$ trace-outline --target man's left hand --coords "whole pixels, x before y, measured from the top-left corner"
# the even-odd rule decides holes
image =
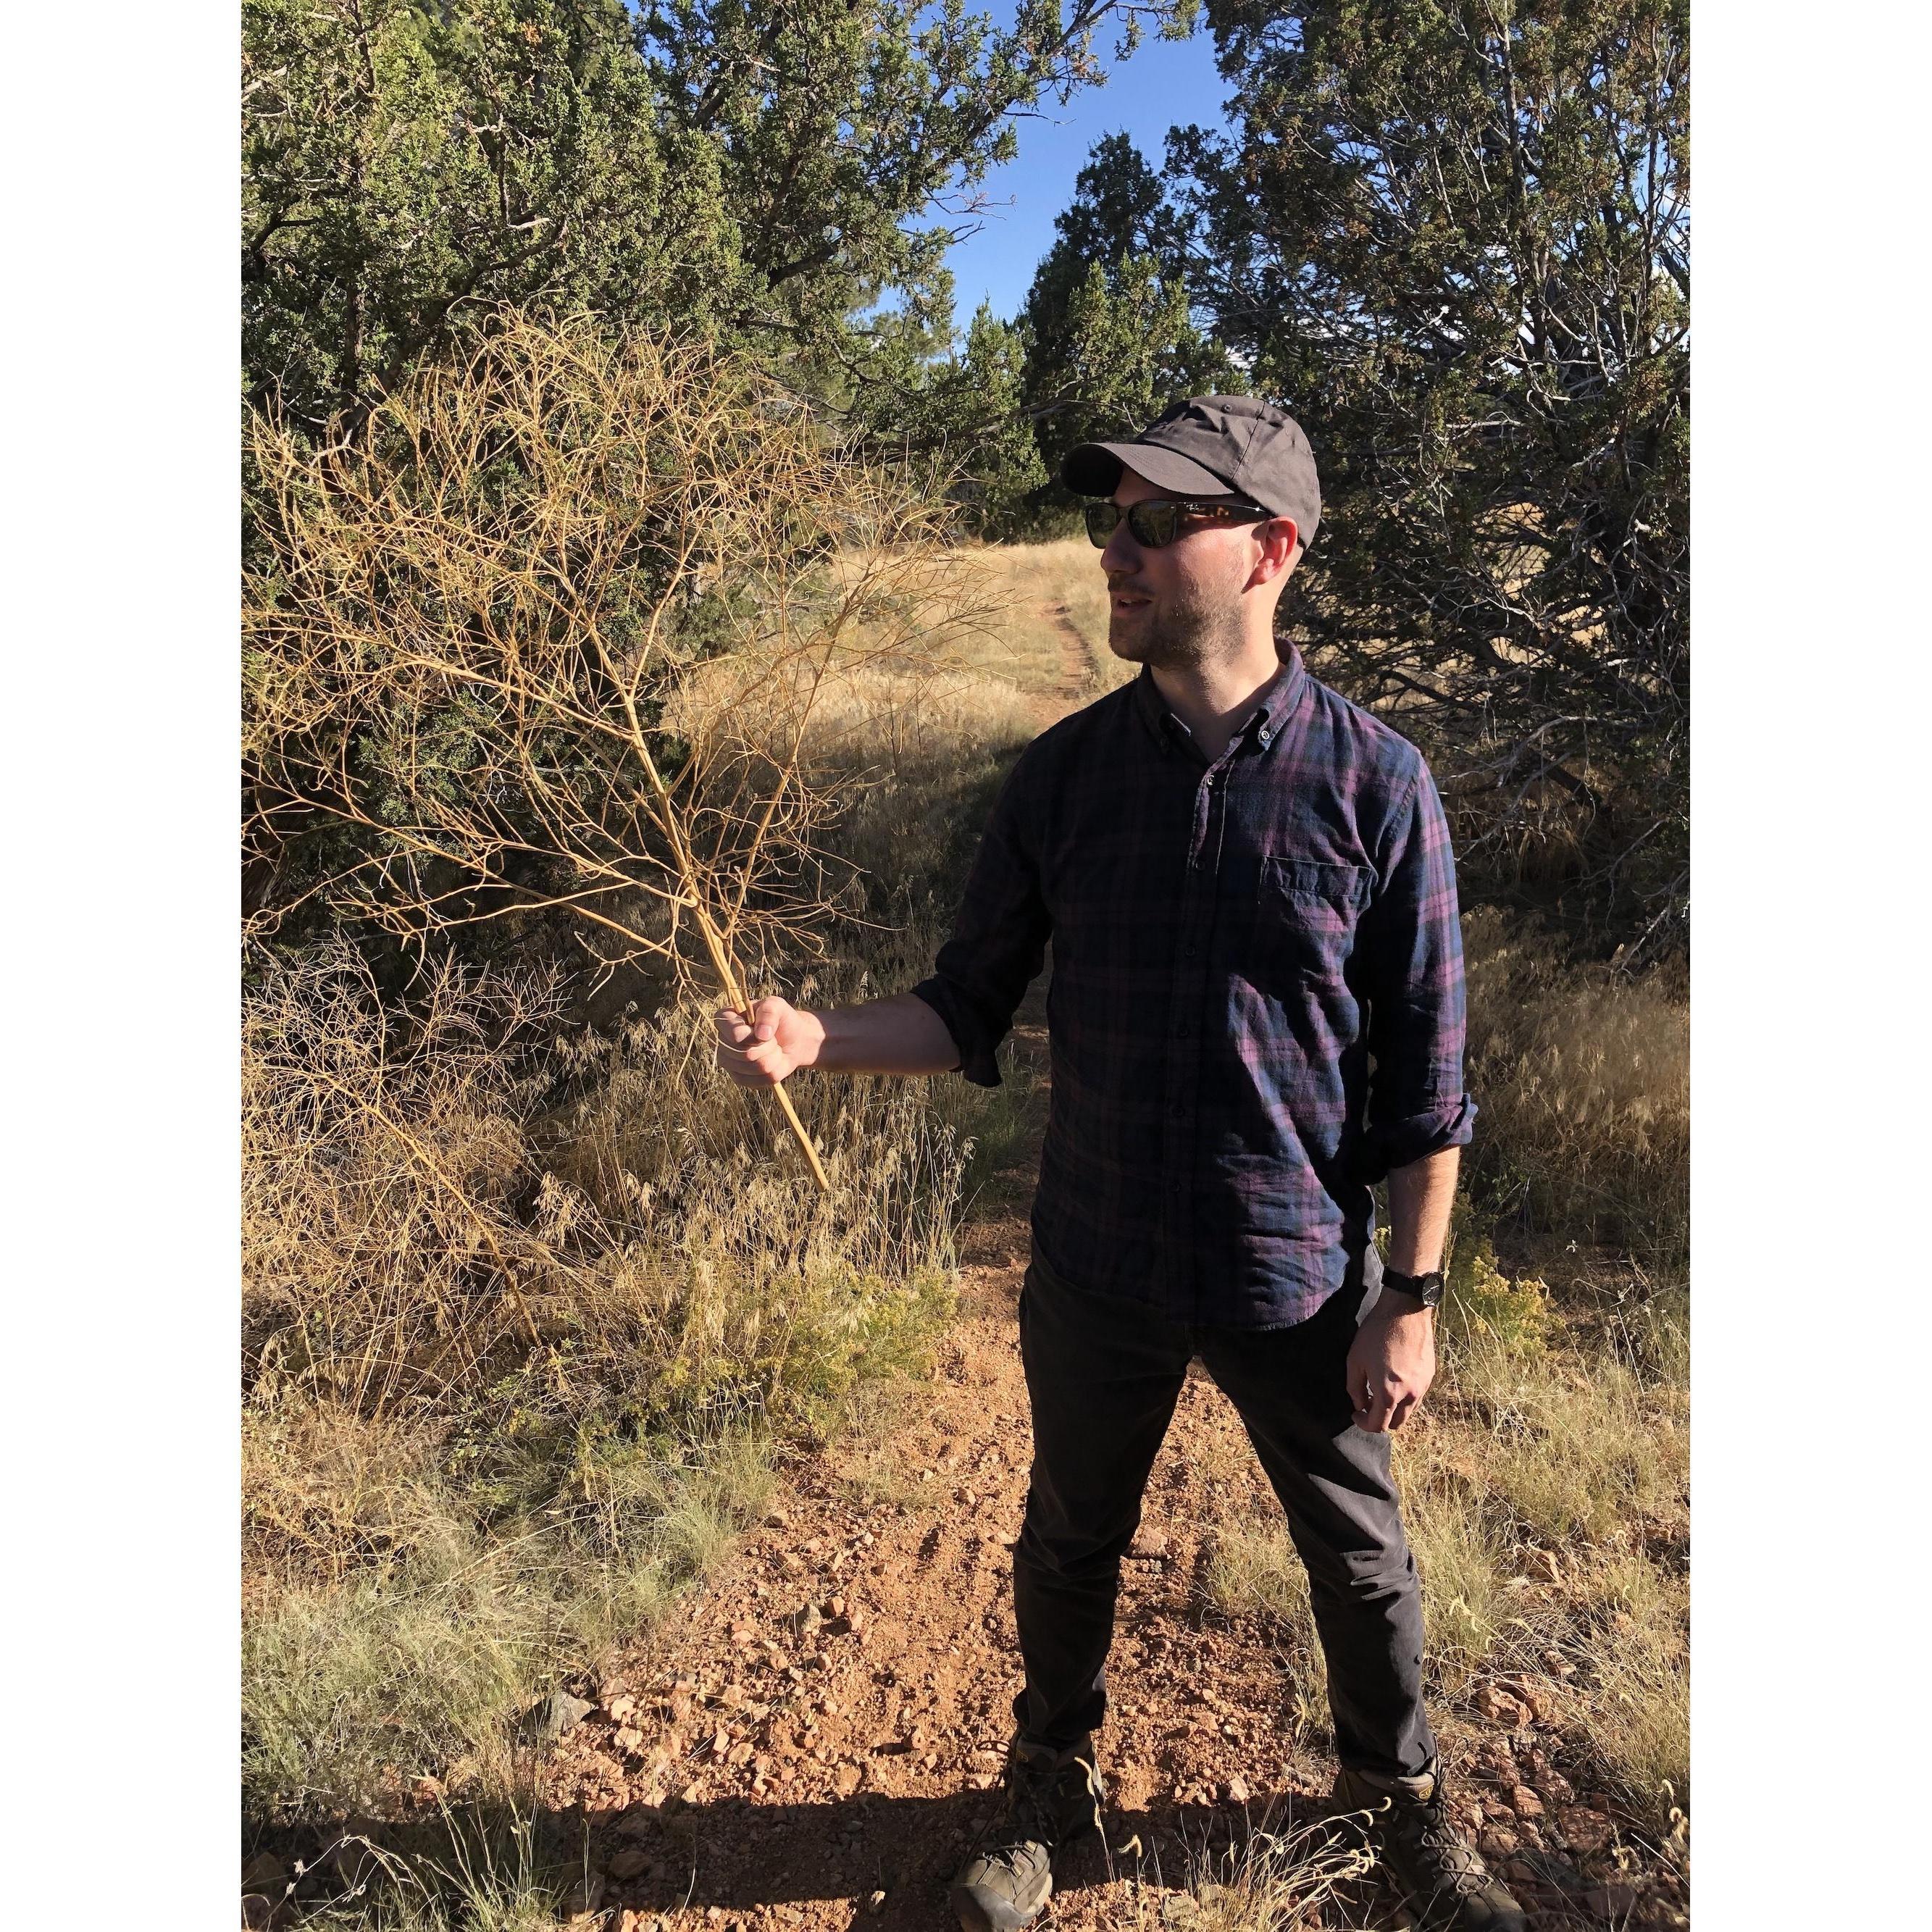
[[[1432,1382],[1436,1367],[1433,1310],[1426,1308],[1396,1310],[1384,1295],[1360,1326],[1348,1357],[1346,1373],[1355,1426],[1371,1433],[1399,1429],[1426,1394]]]

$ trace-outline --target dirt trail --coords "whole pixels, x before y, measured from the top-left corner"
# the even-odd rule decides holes
[[[937,1366],[885,1431],[790,1466],[778,1504],[693,1600],[670,1634],[615,1665],[591,1690],[598,1707],[558,1747],[547,1778],[548,1805],[584,1819],[607,1932],[772,1928],[933,1932],[952,1926],[945,1883],[992,1814],[1020,1669],[1012,1626],[1009,1552],[1022,1515],[1030,1439],[1014,1314],[1027,1247],[1024,1223],[1010,1216],[968,1230],[959,1312]],[[1333,1775],[1316,1687],[1298,1678],[1263,1624],[1213,1609],[1204,1584],[1215,1519],[1271,1510],[1238,1421],[1198,1373],[1190,1381],[1150,1484],[1143,1526],[1125,1568],[1101,1761],[1112,1796],[1105,1844],[1090,1839],[1058,1861],[1053,1925],[1090,1932],[1164,1926],[1193,1856],[1264,1822],[1279,1831],[1317,1813]],[[1563,1738],[1518,1714],[1486,1730],[1435,1711],[1464,1813],[1540,1925],[1682,1925],[1675,1903],[1609,1889],[1627,1876],[1558,1824],[1610,1808],[1584,1782]]]
[[[1085,640],[1072,620],[1067,604],[1048,604],[1040,605],[1038,614],[1053,626],[1058,650],[1055,683],[1051,692],[1038,693],[1035,699],[1044,727],[1098,695],[1094,662]]]

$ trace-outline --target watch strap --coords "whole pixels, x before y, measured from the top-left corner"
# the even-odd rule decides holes
[[[1390,1290],[1414,1300],[1419,1306],[1433,1308],[1441,1304],[1445,1279],[1439,1269],[1411,1275],[1384,1267],[1381,1282],[1384,1290]]]

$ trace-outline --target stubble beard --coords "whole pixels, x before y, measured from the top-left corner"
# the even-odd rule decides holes
[[[1162,608],[1149,604],[1142,620],[1124,625],[1117,616],[1109,615],[1109,648],[1124,661],[1167,670],[1181,670],[1238,654],[1244,641],[1239,611],[1222,603],[1197,597]]]

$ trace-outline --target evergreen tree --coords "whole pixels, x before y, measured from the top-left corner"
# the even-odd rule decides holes
[[[947,480],[971,527],[990,537],[1011,534],[1030,498],[1046,482],[1024,405],[1025,344],[1022,331],[995,316],[989,302],[982,302],[961,339],[952,321],[950,272],[941,270],[926,302],[896,308],[870,320],[867,380],[856,388],[848,413],[849,423],[878,444],[934,464]]]
[[[744,278],[740,248],[712,148],[680,130],[661,127],[652,86],[620,0],[464,0],[460,6],[431,7],[405,0],[244,0],[243,352],[249,394],[258,405],[274,398],[316,434],[333,418],[358,419],[374,395],[443,350],[464,320],[497,304],[598,309],[614,323],[677,314],[700,322],[727,310]]]
[[[1037,336],[1048,332],[1093,262],[1114,263],[1138,254],[1154,256],[1167,279],[1180,279],[1184,237],[1179,221],[1166,205],[1163,185],[1129,135],[1123,132],[1102,136],[1094,146],[1076,182],[1074,196],[1055,220],[1056,240],[1039,265],[1022,314]]]
[[[464,320],[507,304],[541,314],[594,309],[612,326],[692,327],[746,346],[814,400],[838,407],[903,369],[905,334],[865,320],[884,296],[914,316],[950,299],[944,283],[947,212],[965,210],[986,170],[1015,151],[1011,117],[1100,79],[1095,32],[1111,21],[1132,40],[1143,19],[1168,20],[1191,0],[1024,0],[1006,31],[955,0],[848,0],[821,8],[783,0],[655,0],[636,15],[607,0],[244,0],[244,365],[252,400],[276,399],[321,434],[331,419],[355,420],[422,360],[443,355]]]
[[[1476,850],[1542,864],[1574,912],[1644,950],[1682,928],[1687,884],[1688,268],[1688,21],[1683,0],[1208,0],[1234,132],[1174,136],[1194,298],[1215,314],[1219,336],[1251,364],[1252,386],[1295,408],[1315,441],[1326,504],[1297,622],[1342,657],[1357,694],[1401,702],[1402,723],[1454,760],[1466,832]]]
[[[989,536],[1007,533],[1049,481],[1026,408],[1026,338],[1022,328],[997,319],[988,302],[974,313],[958,367],[959,392],[970,400],[975,418],[964,469],[980,527]]]
[[[1038,267],[1019,320],[1028,347],[1024,395],[1043,469],[1054,477],[1060,458],[1077,442],[1132,434],[1177,398],[1228,388],[1234,370],[1224,350],[1197,326],[1190,312],[1180,226],[1167,206],[1162,184],[1129,136],[1120,133],[1098,141],[1077,179],[1073,200],[1056,219],[1056,240]],[[1072,500],[1055,481],[1034,494],[1034,507],[1043,510]]]

